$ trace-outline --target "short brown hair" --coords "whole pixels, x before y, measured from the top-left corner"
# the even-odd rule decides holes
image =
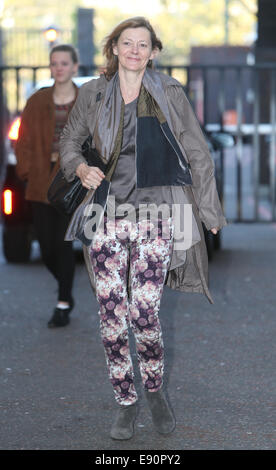
[[[109,81],[118,69],[118,60],[117,56],[113,52],[113,46],[116,45],[121,34],[125,29],[132,28],[144,27],[150,32],[152,47],[152,49],[159,49],[161,51],[163,47],[161,41],[157,37],[155,32],[149,21],[144,17],[134,17],[123,21],[116,26],[115,28],[105,39],[103,50],[103,54],[107,60],[105,71],[106,77]],[[150,60],[147,65],[148,67],[152,68],[152,61]]]
[[[66,52],[70,53],[73,63],[76,64],[79,62],[78,53],[75,47],[70,44],[60,44],[53,47],[50,52],[50,59],[51,61],[51,57],[54,52]]]

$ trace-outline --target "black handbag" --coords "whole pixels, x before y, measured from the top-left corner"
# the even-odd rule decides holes
[[[48,189],[47,197],[51,205],[63,214],[71,216],[80,203],[82,202],[87,193],[88,189],[83,187],[81,181],[78,177],[75,177],[73,181],[69,182],[65,179],[64,175],[61,169],[59,169]],[[86,160],[89,166],[98,166],[104,173],[106,168],[106,167],[95,148],[92,148],[92,141],[91,137],[88,137],[82,146],[82,154]]]

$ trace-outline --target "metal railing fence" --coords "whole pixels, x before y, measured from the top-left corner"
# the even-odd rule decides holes
[[[275,174],[276,160],[276,65],[268,63],[256,65],[204,65],[200,64],[179,66],[168,65],[156,67],[161,71],[176,78],[182,83],[197,116],[206,132],[230,132],[235,138],[235,146],[220,151],[220,164],[219,168],[221,179],[221,197],[228,220],[236,222],[276,222],[276,178]],[[20,113],[29,95],[40,80],[49,78],[49,70],[47,66],[25,66],[0,66],[0,83],[1,131],[0,151],[4,153],[4,144],[6,128],[6,116]],[[90,66],[80,66],[79,75],[99,75],[99,67]]]

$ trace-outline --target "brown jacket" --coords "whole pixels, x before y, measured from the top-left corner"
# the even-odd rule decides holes
[[[16,170],[20,179],[27,181],[26,192],[25,196],[27,200],[36,201],[47,203],[47,193],[49,185],[60,166],[58,161],[51,172],[51,155],[55,124],[55,111],[53,97],[53,91],[54,87],[48,87],[40,90],[34,93],[28,100],[22,114],[18,140],[15,149],[17,160]]]
[[[163,74],[158,74],[161,78],[163,91],[166,100],[175,137],[190,163],[193,182],[192,186],[183,187],[186,199],[191,204],[202,240],[186,250],[186,258],[184,264],[169,270],[166,284],[171,288],[185,292],[191,292],[204,293],[211,303],[213,301],[208,288],[208,260],[203,231],[201,222],[204,222],[207,229],[216,228],[221,229],[226,223],[217,193],[213,160],[209,153],[208,146],[200,128],[199,124],[179,82]],[[104,95],[107,85],[106,79],[102,76],[97,80],[93,80],[82,86],[79,93],[78,98],[62,133],[60,149],[61,155],[61,167],[66,177],[70,182],[75,176],[76,167],[85,160],[81,154],[81,145],[89,134],[93,135],[100,105],[97,98],[100,94]],[[67,231],[68,239],[72,238],[79,221],[73,216]],[[88,248],[83,247],[92,286],[94,289],[94,277],[88,259]],[[90,190],[83,204],[90,203],[93,196],[93,190]],[[177,191],[174,203],[182,203],[181,192]]]

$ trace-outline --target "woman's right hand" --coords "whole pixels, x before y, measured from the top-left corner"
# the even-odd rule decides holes
[[[83,186],[88,189],[92,189],[90,188],[96,189],[101,183],[105,176],[103,172],[97,167],[89,166],[85,163],[81,163],[77,168],[76,170],[76,174],[80,179],[82,183]]]

